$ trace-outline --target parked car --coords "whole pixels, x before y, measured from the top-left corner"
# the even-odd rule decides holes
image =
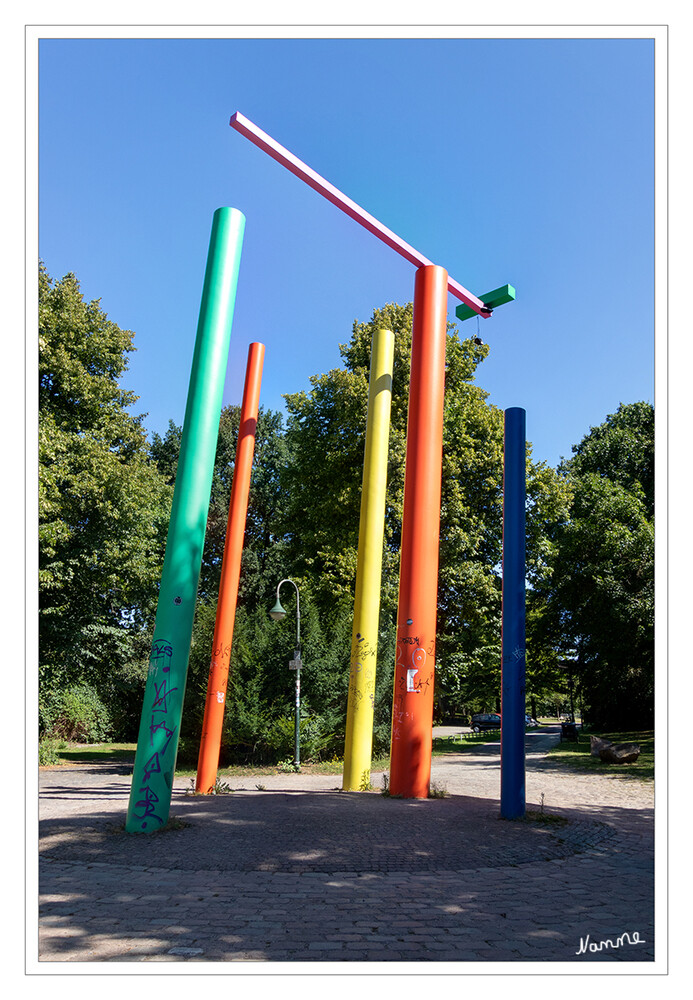
[[[471,726],[472,730],[477,733],[482,731],[491,730],[498,730],[501,726],[501,715],[494,713],[480,713],[472,715]]]

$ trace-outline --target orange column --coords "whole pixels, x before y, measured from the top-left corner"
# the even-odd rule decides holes
[[[205,794],[210,793],[216,782],[237,599],[258,413],[261,378],[265,348],[263,344],[253,343],[249,348],[235,464],[226,534],[207,694],[198,762],[196,791]]]
[[[431,761],[441,492],[443,420],[448,275],[444,268],[427,264],[416,271],[409,399],[397,631],[397,649],[394,682],[389,792],[407,798],[426,798],[429,792]]]

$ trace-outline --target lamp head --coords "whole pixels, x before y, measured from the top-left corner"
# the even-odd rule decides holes
[[[269,615],[273,620],[277,621],[281,621],[285,617],[286,613],[280,602],[278,595],[275,605],[269,610]]]

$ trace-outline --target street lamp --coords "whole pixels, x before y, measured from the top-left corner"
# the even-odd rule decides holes
[[[283,583],[291,583],[295,589],[297,601],[296,605],[297,627],[296,646],[293,659],[289,663],[289,667],[296,671],[295,696],[295,754],[294,765],[297,771],[300,767],[300,675],[301,665],[300,624],[300,607],[298,586],[289,578],[281,580],[277,587],[276,602],[269,612],[270,617],[275,621],[282,621],[286,615],[286,610],[282,607],[279,597],[279,592]]]

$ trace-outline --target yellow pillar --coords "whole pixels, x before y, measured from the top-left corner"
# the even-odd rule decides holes
[[[343,779],[343,790],[359,790],[369,787],[372,748],[376,661],[377,654],[388,452],[394,347],[394,333],[380,328],[373,334],[359,534],[359,541],[347,713]]]

